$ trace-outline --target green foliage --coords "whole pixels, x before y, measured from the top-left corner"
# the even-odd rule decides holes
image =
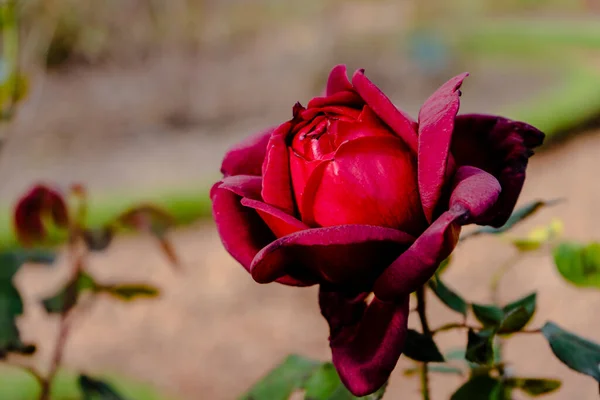
[[[559,389],[561,385],[561,381],[552,379],[526,378],[508,378],[504,383],[504,385],[513,388],[517,388],[531,396],[539,396],[545,394],[550,393]]]
[[[407,335],[404,351],[404,355],[416,361],[427,362],[443,362],[444,358],[434,341],[432,336],[423,334],[409,328]]]
[[[468,334],[467,349],[466,347],[465,359],[473,363],[478,364],[488,365],[494,362],[494,349],[493,342],[495,333],[496,333],[494,329],[485,329],[476,333],[473,329],[469,329]]]
[[[101,291],[105,292],[119,299],[126,301],[130,301],[140,297],[149,298],[155,297],[159,295],[159,290],[156,288],[148,285],[140,284],[131,284],[129,285],[122,285],[106,286],[101,288]]]
[[[589,376],[600,382],[600,345],[578,336],[563,329],[552,322],[548,322],[542,328],[542,332],[549,344],[555,356],[567,366],[576,371]]]
[[[468,381],[464,384],[452,395],[451,400],[504,400],[504,390],[501,382],[496,379],[489,376],[478,376]]]
[[[125,397],[121,396],[112,386],[105,382],[90,377],[86,375],[80,375],[78,379],[78,384],[83,396],[83,400],[125,400]]]
[[[482,305],[473,303],[471,306],[474,314],[478,321],[485,327],[497,327],[501,324],[504,317],[504,313],[501,308],[493,305]]]
[[[467,238],[484,234],[490,234],[497,235],[506,232],[522,221],[533,215],[543,207],[546,206],[551,206],[563,201],[560,199],[548,200],[550,201],[538,200],[529,203],[519,208],[514,212],[503,226],[499,228],[487,227],[481,227],[469,233],[462,235],[461,240],[467,239]]]
[[[13,251],[7,251],[0,253],[0,355],[4,355],[7,352],[12,352],[31,353],[36,348],[22,343],[16,323],[16,318],[23,314],[23,302],[20,294],[13,284],[13,277],[24,263],[29,262],[51,264],[54,260],[54,253],[37,250],[17,250]]]
[[[544,245],[550,243],[561,235],[563,230],[563,225],[561,221],[557,219],[553,219],[551,223],[545,226],[537,227],[529,232],[526,237],[512,238],[511,242],[519,251],[524,252],[534,251],[539,249]]]
[[[464,299],[451,289],[442,282],[442,281],[437,274],[434,278],[429,281],[428,285],[439,299],[447,306],[451,309],[465,316],[467,315],[468,305]]]
[[[296,355],[290,355],[279,365],[272,370],[254,386],[250,390],[247,394],[243,396],[243,400],[287,400],[295,390],[300,389],[304,383],[319,367],[319,362]]]
[[[499,333],[504,334],[513,333],[521,330],[527,325],[534,315],[536,308],[536,292],[507,305],[503,308],[493,305],[486,305],[472,304],[472,309],[476,318],[487,328],[490,327],[496,329]]]
[[[560,274],[568,281],[576,286],[585,287],[593,287],[600,288],[600,243],[592,243],[585,245],[574,243],[565,242],[557,246],[554,250],[554,258],[555,264]]]
[[[499,329],[499,333],[513,333],[522,330],[530,321],[535,313],[536,307],[537,293],[533,293],[507,305],[502,309],[504,316]]]
[[[304,400],[379,400],[383,397],[387,384],[373,394],[358,398],[354,396],[344,387],[332,363],[322,363],[295,355],[290,355],[279,365],[272,370],[249,390],[241,399],[246,400],[288,400],[292,394],[298,391],[304,391]]]
[[[5,365],[0,365],[0,399],[13,400],[30,400],[39,398],[39,383],[27,372],[15,367],[9,367]],[[123,396],[127,400],[174,400],[163,395],[150,385],[141,383],[137,381],[128,379],[121,375],[103,375],[102,381],[106,382],[110,382],[110,386]],[[78,383],[79,375],[70,371],[60,370],[57,375],[52,386],[51,400],[83,400],[80,387]]]

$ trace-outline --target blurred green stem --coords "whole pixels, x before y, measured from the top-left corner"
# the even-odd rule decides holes
[[[491,300],[494,305],[499,305],[500,301],[499,296],[499,287],[501,282],[504,277],[517,262],[521,258],[521,253],[517,253],[517,254],[511,257],[499,266],[492,277],[490,284]]]
[[[490,282],[491,299],[493,304],[500,307],[500,297],[499,290],[501,281],[512,268],[518,261],[523,254],[519,252],[508,259],[498,267],[492,278]],[[498,353],[497,356],[499,363],[503,363],[503,348],[504,342],[501,337],[497,336],[496,338],[497,350]],[[504,371],[502,369],[502,375],[504,375]]]
[[[416,290],[417,302],[417,311],[422,327],[423,334],[429,336],[431,335],[431,330],[429,326],[426,314],[426,306],[425,287],[423,286]],[[420,369],[421,391],[423,400],[430,400],[429,377],[428,372],[429,374],[428,364],[423,362]]]

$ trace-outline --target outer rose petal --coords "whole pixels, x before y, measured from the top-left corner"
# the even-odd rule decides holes
[[[358,290],[368,290],[376,277],[403,251],[414,241],[414,237],[395,229],[363,225],[344,225],[332,227],[311,229],[297,232],[278,239],[260,251],[253,260],[251,267],[251,275],[258,283],[268,283],[286,274],[303,278],[307,274],[312,277],[318,277],[320,281]]]
[[[328,79],[326,92],[326,96],[330,96],[335,94],[339,92],[348,91],[353,91],[352,84],[349,82],[347,74],[347,69],[345,65],[337,65],[331,71]]]
[[[409,312],[409,295],[405,296],[396,303],[389,303],[383,302],[375,297],[367,307],[364,301],[366,293],[350,297],[341,292],[331,291],[321,287],[319,298],[319,302],[323,316],[327,319],[330,327],[330,342],[333,362],[345,386],[356,396],[362,396],[370,394],[378,389],[386,382],[394,368],[403,350],[407,332],[407,324]]]
[[[473,167],[461,167],[457,173],[453,191],[450,200],[450,210],[444,213],[418,238],[410,248],[396,259],[381,275],[377,280],[373,289],[378,298],[388,301],[392,301],[403,298],[427,282],[435,272],[440,263],[450,255],[457,243],[459,238],[461,225],[477,221],[483,215],[496,203],[501,189],[499,183],[492,175]]]
[[[496,177],[502,186],[502,192],[496,205],[478,223],[499,227],[504,224],[512,212],[524,183],[526,167],[528,163],[528,159],[533,153],[533,149],[541,145],[544,139],[544,134],[535,128],[525,123],[513,121],[498,116],[469,114],[456,117],[452,145],[452,153],[458,165],[470,165],[483,169]]]
[[[292,193],[289,158],[289,152],[286,141],[286,137],[292,126],[292,122],[286,122],[277,128],[270,137],[267,147],[267,153],[262,169],[263,175],[262,198],[265,202],[278,208],[291,215],[294,214],[294,205]]]
[[[294,217],[284,213],[284,212],[274,207],[260,201],[244,198],[240,201],[242,205],[255,209],[261,217],[267,224],[271,230],[278,238],[303,230],[309,229],[309,227]]]
[[[394,106],[387,96],[374,84],[364,75],[364,70],[358,70],[353,74],[352,82],[356,91],[364,100],[380,119],[388,125],[394,132],[398,136],[403,139],[410,149],[415,153],[417,152],[417,135],[416,130],[417,124],[410,116]]]
[[[220,238],[225,248],[245,269],[249,271],[253,259],[260,250],[275,239],[274,235],[260,217],[253,209],[243,206],[240,201],[241,197],[225,187],[221,188],[221,181],[211,188],[211,198],[213,205],[213,215]],[[282,276],[277,281],[286,285],[299,286],[305,286],[313,284],[312,282],[300,280],[287,276]]]
[[[262,184],[262,180],[260,176],[238,175],[224,178],[218,185],[219,188],[229,190],[241,197],[244,197],[252,199],[261,199],[260,195]]]
[[[447,174],[446,170],[449,163],[451,141],[454,125],[454,121],[459,108],[459,89],[463,81],[468,76],[467,72],[453,78],[440,87],[422,106],[419,113],[418,162],[418,179],[422,205],[427,221],[432,222],[434,211],[444,189]]]
[[[221,171],[224,176],[241,175],[253,175],[260,176],[263,162],[265,157],[267,144],[270,136],[275,128],[270,128],[245,139],[228,150],[224,157],[221,167]]]

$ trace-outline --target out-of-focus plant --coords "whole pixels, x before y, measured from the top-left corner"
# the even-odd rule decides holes
[[[11,119],[15,111],[15,107],[19,101],[23,99],[27,92],[28,86],[28,82],[24,75],[21,74],[19,67],[19,25],[17,19],[17,4],[16,0],[8,0],[0,3],[0,28],[2,35],[0,62],[0,120],[5,121]]]
[[[51,230],[62,230],[67,237],[66,252],[70,271],[67,281],[57,292],[40,300],[47,313],[59,315],[59,330],[53,350],[49,369],[43,372],[33,368],[23,366],[38,380],[40,387],[39,400],[49,400],[52,384],[61,365],[66,344],[75,321],[83,316],[93,302],[100,296],[108,295],[119,300],[130,301],[139,298],[155,297],[160,293],[158,289],[144,282],[124,283],[100,282],[87,270],[90,253],[108,250],[115,233],[123,231],[147,232],[156,237],[161,250],[175,267],[180,265],[171,244],[166,235],[173,223],[171,217],[165,211],[150,204],[143,204],[124,211],[104,227],[92,229],[87,226],[88,198],[85,188],[77,183],[64,192],[47,185],[36,185],[19,200],[15,208],[14,223],[17,236],[25,247],[20,249],[0,252],[0,315],[3,319],[0,331],[0,353],[5,362],[15,364],[12,354],[35,355],[36,345],[22,343],[15,319],[23,313],[23,303],[19,293],[13,284],[13,277],[22,265],[28,262],[53,264],[58,250],[40,250]],[[84,399],[121,399],[120,395],[108,384],[82,373],[78,381]]]
[[[600,383],[600,345],[577,335],[550,321],[533,328],[528,327],[537,307],[537,293],[532,292],[505,304],[499,302],[498,293],[501,280],[519,260],[531,252],[552,251],[558,272],[568,281],[580,287],[600,287],[600,243],[581,244],[561,241],[562,222],[555,218],[547,225],[534,228],[525,236],[509,235],[510,229],[542,208],[558,201],[534,201],[515,211],[507,223],[501,228],[478,228],[462,235],[461,242],[479,235],[496,235],[503,241],[512,244],[518,252],[498,267],[489,284],[492,302],[486,305],[468,301],[445,281],[443,273],[453,264],[450,258],[441,265],[437,273],[424,288],[416,292],[417,306],[413,311],[417,313],[422,324],[422,330],[409,330],[404,355],[415,362],[414,366],[405,369],[403,373],[405,377],[420,376],[422,399],[430,399],[430,374],[448,374],[464,377],[465,381],[451,396],[451,400],[467,400],[480,399],[499,400],[512,399],[512,393],[517,391],[534,398],[560,389],[562,382],[554,377],[520,376],[514,374],[510,363],[504,359],[503,348],[505,342],[515,335],[537,335],[548,342],[550,349],[559,360],[574,371],[587,375]],[[356,399],[343,385],[331,363],[312,360],[292,354],[259,381],[241,398],[246,400],[289,399],[294,393],[301,392],[306,400]],[[449,310],[458,313],[459,321],[431,328],[426,312],[426,300],[428,292],[434,294]],[[436,345],[436,334],[451,330],[465,331],[465,347],[443,351]],[[382,399],[387,385],[376,392],[360,399]],[[471,315],[478,323],[468,322]]]

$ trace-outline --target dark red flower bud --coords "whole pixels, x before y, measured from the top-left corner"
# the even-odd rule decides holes
[[[14,223],[17,236],[20,242],[25,245],[29,245],[37,241],[41,241],[46,237],[47,231],[45,226],[45,222],[50,222],[60,228],[64,228],[68,227],[69,221],[68,211],[66,203],[61,193],[56,190],[44,185],[36,185],[32,189],[19,199],[15,208]]]

